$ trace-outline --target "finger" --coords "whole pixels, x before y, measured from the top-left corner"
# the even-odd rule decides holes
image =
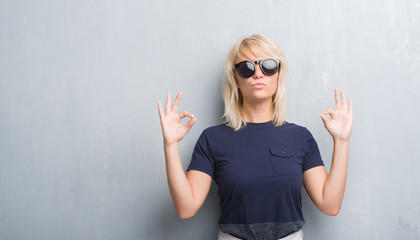
[[[178,106],[182,96],[182,92],[180,91],[177,96],[172,106],[172,112],[177,113],[178,109]]]
[[[162,119],[165,115],[163,111],[162,105],[160,99],[158,102],[158,109],[160,120],[162,120]]]
[[[341,103],[339,95],[339,91],[337,87],[335,90],[335,95],[336,109],[337,111],[341,110]]]
[[[324,124],[324,126],[326,126],[329,120],[327,116],[325,114],[321,113],[320,112],[320,117],[321,117]]]
[[[167,99],[166,101],[165,112],[167,116],[171,111],[171,94],[169,93],[167,93]]]
[[[326,116],[326,115],[330,115],[331,117],[337,112],[332,109],[333,108],[328,108],[322,113]]]
[[[187,111],[183,111],[178,114],[178,115],[180,118],[181,119],[186,118],[184,117],[196,118],[194,115]]]
[[[353,105],[351,99],[348,100],[349,108],[349,112],[352,117],[353,115]]]
[[[184,127],[188,133],[189,129],[190,130],[197,118],[194,115],[187,111],[182,111],[182,112],[178,114],[181,120],[182,119],[186,117],[189,117],[190,119],[184,126]]]
[[[189,131],[192,127],[197,118],[195,117],[191,118],[184,126],[184,128],[185,128],[188,133]]]
[[[345,95],[344,91],[342,91],[341,94],[342,110],[343,109],[346,114],[347,112],[347,107]]]

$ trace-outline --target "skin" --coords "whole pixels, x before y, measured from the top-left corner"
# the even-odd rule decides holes
[[[212,178],[207,174],[200,171],[192,170],[185,174],[179,154],[178,144],[191,128],[196,120],[195,116],[186,111],[178,113],[178,108],[183,92],[179,92],[174,102],[171,104],[171,94],[167,94],[166,106],[164,110],[160,101],[158,101],[158,109],[162,128],[168,185],[175,209],[181,219],[186,219],[195,215],[205,201],[211,186]],[[345,190],[347,174],[349,142],[353,119],[353,105],[349,98],[347,107],[345,93],[335,89],[335,95],[336,111],[329,107],[320,115],[325,127],[334,140],[334,148],[330,172],[328,174],[324,166],[320,166],[309,169],[303,173],[304,186],[309,196],[318,209],[326,215],[334,216],[338,214],[340,210]],[[248,122],[266,122],[271,120],[273,111],[272,98],[276,90],[278,73],[272,76],[263,75],[258,65],[253,76],[245,79],[236,74],[237,87],[241,90],[244,102],[243,109],[244,116]],[[235,63],[247,60],[253,61],[260,60],[248,52],[248,58],[237,58]],[[180,125],[180,121],[186,117],[191,119],[184,125]],[[266,85],[258,88],[253,85],[258,82]],[[330,115],[331,119],[326,116]]]

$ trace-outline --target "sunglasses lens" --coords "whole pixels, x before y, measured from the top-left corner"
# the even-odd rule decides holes
[[[244,78],[248,78],[252,76],[254,74],[255,70],[255,65],[251,62],[243,62],[238,66],[237,70],[240,76]]]
[[[261,65],[261,68],[264,73],[264,74],[269,75],[273,75],[277,72],[279,68],[279,64],[273,59],[267,59],[263,61]]]

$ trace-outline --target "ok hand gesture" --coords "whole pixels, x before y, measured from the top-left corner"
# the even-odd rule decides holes
[[[353,107],[351,99],[348,100],[349,108],[347,106],[345,95],[343,91],[341,93],[341,100],[340,97],[339,90],[335,88],[335,93],[336,111],[330,108],[326,109],[327,110],[319,114],[322,119],[325,127],[332,136],[334,140],[345,141],[349,141],[353,120]],[[331,120],[328,119],[327,115],[331,115]]]
[[[165,144],[169,145],[177,143],[182,140],[182,139],[191,128],[197,118],[192,114],[186,111],[184,111],[178,114],[178,106],[183,92],[179,92],[171,108],[171,96],[168,92],[167,96],[166,104],[164,113],[160,99],[158,102],[158,109],[162,128],[162,132]],[[186,118],[184,117],[189,117],[190,119],[184,126],[180,124],[181,119]]]

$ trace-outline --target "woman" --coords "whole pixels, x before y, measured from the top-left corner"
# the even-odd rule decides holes
[[[191,128],[196,120],[195,116],[185,110],[178,114],[178,106],[182,95],[180,91],[171,107],[171,97],[168,92],[165,110],[159,100],[158,107],[162,128],[168,183],[175,208],[181,219],[191,218],[202,205],[209,191],[213,178],[217,185],[221,210],[219,225],[218,239],[303,239],[302,228],[304,224],[301,200],[301,188],[303,184],[309,196],[319,210],[325,214],[335,216],[340,210],[346,183],[349,141],[353,118],[353,107],[350,98],[347,105],[344,92],[335,91],[336,110],[328,108],[320,115],[326,128],[333,138],[334,146],[330,174],[326,171],[315,140],[309,131],[304,127],[285,121],[285,102],[286,94],[285,83],[286,59],[280,49],[268,38],[259,33],[239,40],[233,47],[228,56],[225,66],[225,75],[223,89],[225,108],[223,124],[205,129],[197,141],[186,176],[179,157],[178,143]],[[191,118],[183,127],[179,121],[186,117]],[[330,114],[331,120],[326,116]]]

